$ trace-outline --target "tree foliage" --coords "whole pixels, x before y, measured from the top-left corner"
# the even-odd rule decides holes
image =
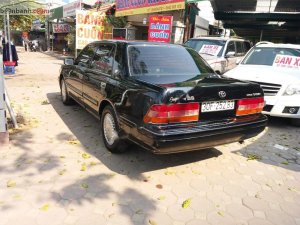
[[[10,15],[10,26],[11,30],[29,31],[31,30],[32,22],[37,19],[39,19],[41,22],[42,24],[45,20],[45,16],[39,15]],[[0,16],[0,23],[2,30],[4,26],[4,17],[2,16]]]
[[[33,20],[39,19],[42,24],[45,20],[45,16],[43,15],[38,15],[30,14],[28,15],[10,15],[10,26],[11,30],[30,31],[32,24]],[[11,6],[13,7],[15,6],[21,9],[35,8],[40,7],[45,7],[45,5],[41,3],[37,0],[38,1],[30,0],[13,0],[15,1],[0,2],[0,9],[4,9]],[[0,28],[3,29],[4,25],[4,15],[0,15]]]

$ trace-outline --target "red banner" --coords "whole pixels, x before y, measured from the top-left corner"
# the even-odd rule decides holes
[[[172,23],[173,17],[171,16],[151,15],[149,18],[148,38],[148,41],[155,42],[164,42],[169,43],[171,39],[172,29]]]

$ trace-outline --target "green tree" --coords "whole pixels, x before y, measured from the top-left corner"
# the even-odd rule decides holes
[[[45,20],[45,16],[43,15],[39,15],[29,14],[27,15],[10,15],[10,22],[11,30],[29,31],[30,30],[32,25],[32,21],[38,19],[42,22],[46,21]],[[40,1],[26,0],[14,0],[12,1],[1,1],[0,4],[0,9],[4,10],[11,7],[13,8],[17,7],[19,9],[37,8],[41,7],[42,8],[46,8],[46,5],[39,2]],[[4,24],[4,15],[0,15],[0,26],[3,30]]]

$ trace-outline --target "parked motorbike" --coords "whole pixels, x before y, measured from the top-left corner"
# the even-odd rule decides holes
[[[39,50],[39,41],[38,40],[34,40],[29,42],[29,47],[31,51],[35,52]]]

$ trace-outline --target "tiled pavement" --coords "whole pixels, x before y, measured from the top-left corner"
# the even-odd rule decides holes
[[[236,143],[202,151],[168,155],[154,155],[133,145],[128,153],[120,155],[113,155],[106,151],[101,141],[99,130],[99,122],[78,106],[65,107],[61,104],[57,79],[60,61],[43,53],[23,52],[20,55],[20,65],[16,75],[6,76],[9,93],[16,111],[21,112],[31,121],[27,128],[12,135],[8,150],[0,149],[0,225],[57,225],[61,224],[106,225],[203,225],[207,224],[214,225],[289,225],[300,224],[300,128],[292,127],[284,120],[276,120],[272,119],[267,129],[258,137],[241,144]]]

